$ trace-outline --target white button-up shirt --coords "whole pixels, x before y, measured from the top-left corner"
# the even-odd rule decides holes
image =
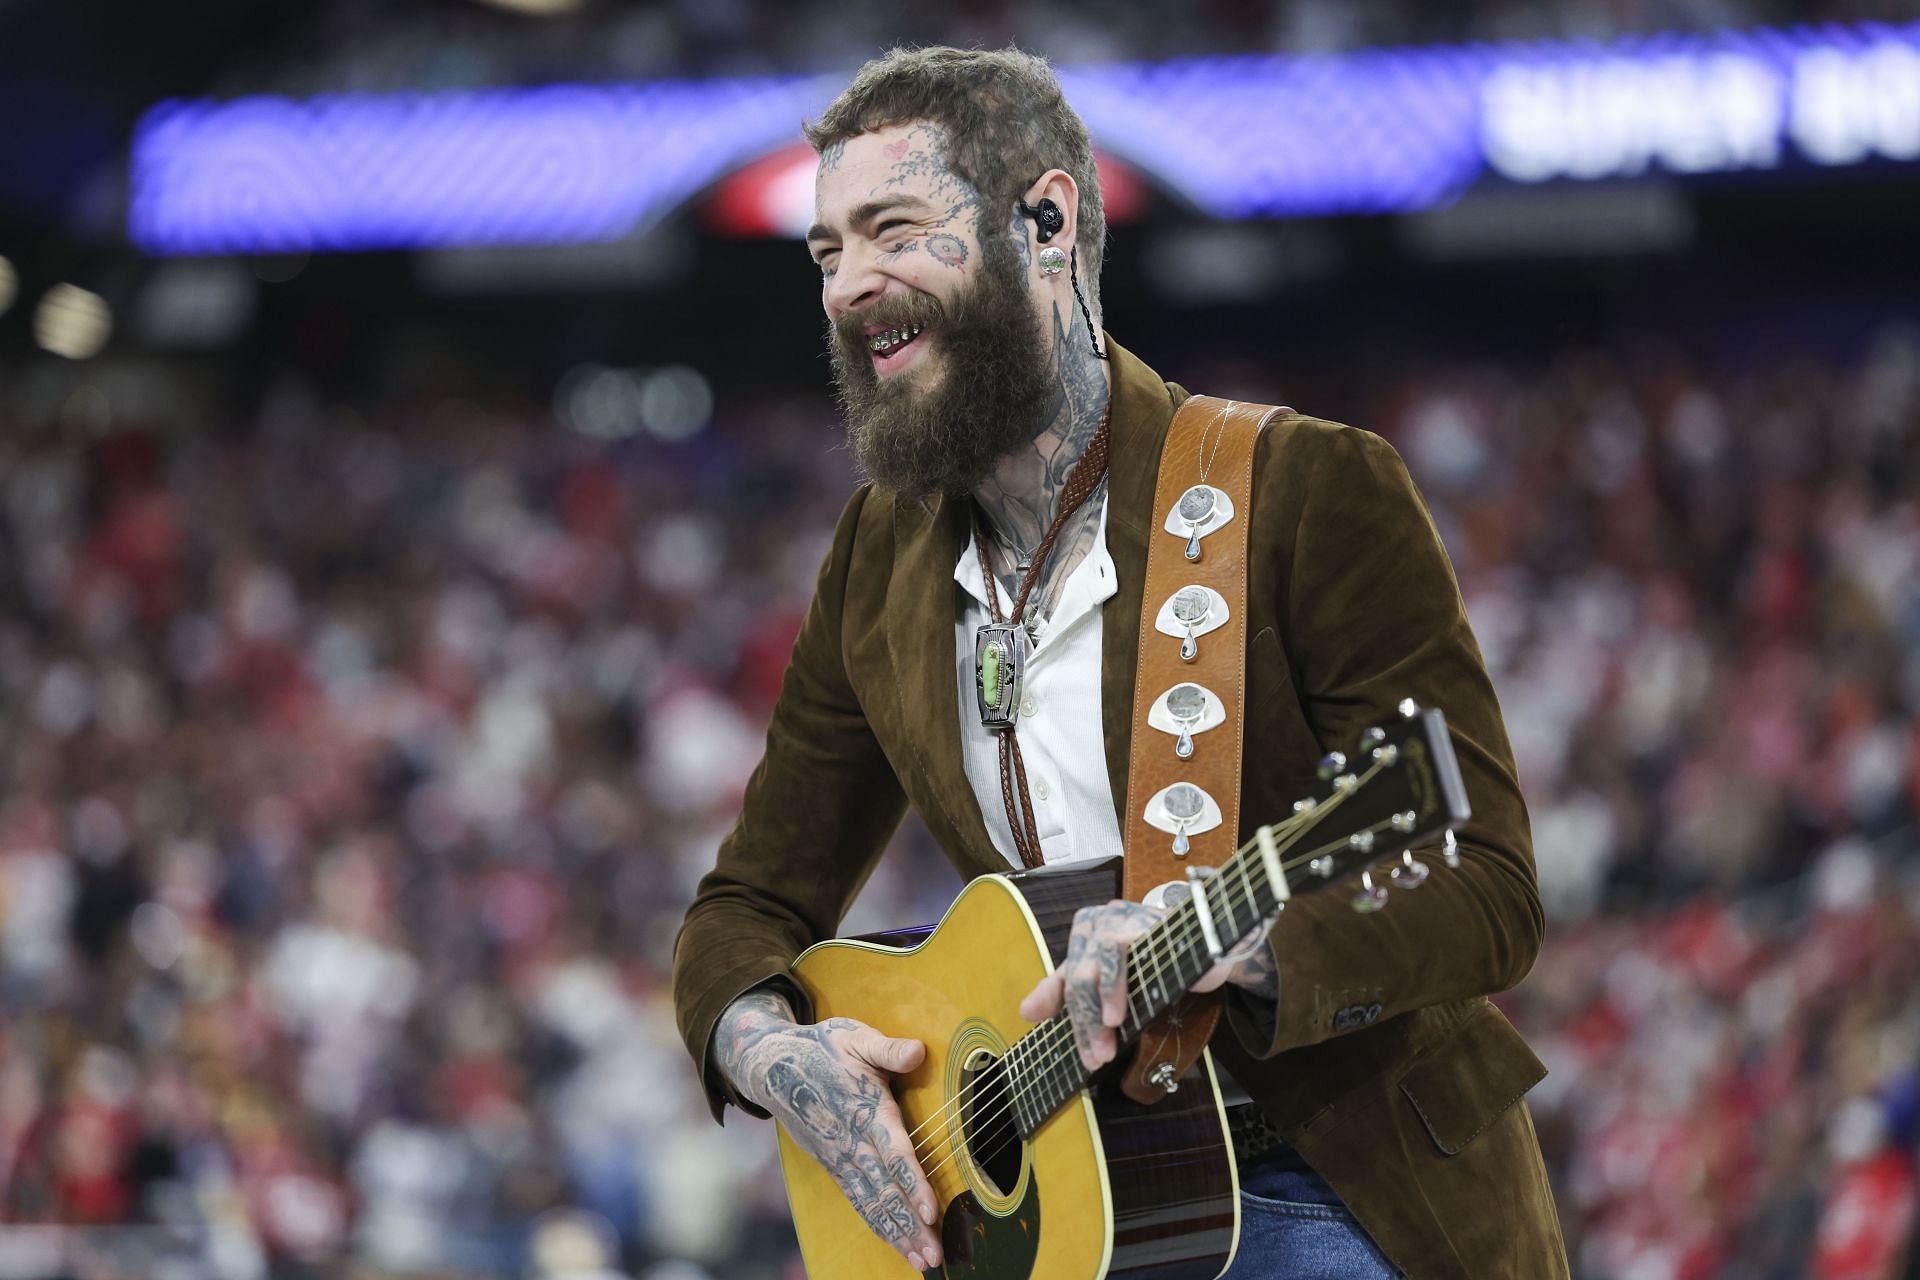
[[[1123,845],[1104,750],[1101,689],[1102,605],[1117,592],[1117,579],[1106,541],[1107,501],[1102,491],[1098,534],[1091,550],[1069,576],[1054,614],[1048,618],[1028,656],[1017,725],[1043,856],[1048,863],[1121,854]],[[955,647],[965,772],[977,797],[990,839],[1012,867],[1020,867],[1000,783],[998,734],[980,723],[975,692],[974,642],[977,629],[991,620],[978,550],[971,534],[953,575],[960,588]],[[992,583],[1005,619],[1014,605],[997,578]]]
[[[1028,657],[1017,729],[1044,858],[1049,863],[1122,854],[1123,844],[1106,764],[1101,693],[1102,605],[1117,592],[1117,575],[1106,544],[1107,504],[1103,490],[1099,528],[1094,548],[1067,580],[1059,604]],[[975,695],[974,638],[977,628],[990,621],[978,551],[971,535],[953,574],[962,590],[955,633],[965,771],[977,798],[992,842],[1013,868],[1020,868],[1000,784],[997,734],[980,723]],[[1243,1087],[1224,1070],[1218,1077],[1222,1100],[1229,1107],[1250,1100]],[[995,578],[1003,618],[1010,615],[1013,603]]]

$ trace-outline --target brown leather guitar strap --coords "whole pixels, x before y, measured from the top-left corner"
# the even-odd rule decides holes
[[[1124,839],[1124,897],[1139,902],[1159,885],[1185,879],[1189,866],[1219,866],[1238,849],[1248,636],[1246,628],[1253,466],[1259,431],[1281,408],[1194,395],[1176,411],[1162,451],[1152,512],[1138,651]],[[1147,1030],[1122,1085],[1128,1095],[1144,1103],[1161,1098],[1199,1056],[1219,1017],[1219,995],[1186,998]]]

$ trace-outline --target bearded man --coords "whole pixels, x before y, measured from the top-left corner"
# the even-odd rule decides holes
[[[675,952],[677,1016],[718,1119],[727,1104],[774,1117],[834,1174],[864,1220],[920,1271],[942,1265],[936,1202],[887,1086],[924,1059],[924,1045],[842,1017],[815,1024],[788,966],[805,947],[832,934],[910,802],[963,876],[1121,852],[1135,648],[1160,446],[1185,393],[1115,343],[1099,326],[1104,217],[1089,135],[1043,62],[1024,53],[925,49],[875,59],[807,132],[820,157],[809,249],[822,274],[828,344],[853,454],[867,477],[839,520],[741,816],[690,909]],[[1378,916],[1357,917],[1336,893],[1298,899],[1259,944],[1214,966],[1199,988],[1225,988],[1227,1012],[1210,1046],[1230,1078],[1242,1194],[1242,1236],[1230,1277],[1511,1277],[1538,1280],[1567,1273],[1563,1247],[1524,1094],[1544,1069],[1486,997],[1525,976],[1543,935],[1527,819],[1499,709],[1435,528],[1396,454],[1373,434],[1289,413],[1262,431],[1253,463],[1244,789],[1249,825],[1304,793],[1324,749],[1350,743],[1407,697],[1445,710],[1475,817],[1461,829],[1462,866]],[[1157,919],[1155,908],[1118,901],[1078,914],[1070,956],[1020,1008],[1033,1021],[1066,1009],[1086,1068],[1112,1061],[1125,1000],[1125,948]],[[973,632],[1023,591],[1037,632],[1017,722],[1032,806],[1021,814],[1002,783],[995,732],[973,713]]]

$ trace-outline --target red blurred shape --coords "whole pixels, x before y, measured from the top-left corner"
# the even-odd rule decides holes
[[[811,147],[799,142],[759,158],[718,182],[701,208],[703,226],[716,235],[743,238],[802,238],[812,219],[813,181],[816,159]],[[1135,168],[1105,153],[1096,153],[1108,225],[1121,225],[1138,218],[1149,196],[1146,184]]]

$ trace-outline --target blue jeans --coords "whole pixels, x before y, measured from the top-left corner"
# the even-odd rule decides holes
[[[1401,1280],[1401,1275],[1369,1238],[1332,1188],[1290,1147],[1283,1146],[1240,1167],[1241,1233],[1234,1265],[1220,1280]]]

